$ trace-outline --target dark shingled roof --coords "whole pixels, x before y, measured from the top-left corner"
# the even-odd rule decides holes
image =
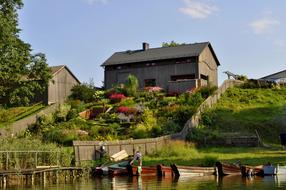
[[[282,78],[286,78],[286,70],[284,70],[279,72],[260,78],[263,79],[267,79],[274,80]]]
[[[117,65],[130,63],[134,63],[147,61],[151,61],[169,59],[181,58],[188,57],[199,56],[204,49],[205,49],[208,45],[217,63],[217,65],[221,65],[220,64],[216,56],[210,43],[208,42],[201,42],[203,43],[198,43],[182,45],[177,46],[173,47],[169,47],[151,48],[144,51],[145,50],[139,50],[119,52],[114,53],[113,55],[102,64],[102,66]]]

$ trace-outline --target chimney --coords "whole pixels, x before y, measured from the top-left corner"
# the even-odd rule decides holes
[[[149,44],[145,42],[143,42],[142,46],[143,44],[143,51],[150,49],[149,48]]]

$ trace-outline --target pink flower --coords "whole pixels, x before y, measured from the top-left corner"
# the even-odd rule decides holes
[[[154,87],[145,87],[144,90],[150,92],[159,92],[163,90],[161,87],[156,86]]]

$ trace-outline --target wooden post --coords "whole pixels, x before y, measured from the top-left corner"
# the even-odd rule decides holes
[[[34,185],[35,181],[35,174],[33,172],[31,175],[31,185]]]
[[[57,151],[56,160],[57,158],[57,166],[61,165],[60,164],[59,159],[59,151]]]
[[[9,168],[9,152],[7,150],[6,155],[6,170],[10,169]]]
[[[38,152],[35,152],[35,169],[37,166],[37,156]]]

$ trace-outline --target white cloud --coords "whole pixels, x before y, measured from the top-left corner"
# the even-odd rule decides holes
[[[211,4],[206,1],[198,0],[182,0],[184,1],[186,6],[179,9],[180,12],[187,15],[191,16],[194,19],[204,19],[211,15],[213,12],[218,11],[218,8],[214,5]]]
[[[252,22],[249,24],[255,34],[259,34],[269,32],[275,27],[279,26],[281,24],[279,20],[271,18],[263,18]]]
[[[104,4],[108,2],[108,0],[83,0],[84,2],[88,2],[87,3],[92,5],[98,3],[104,3]]]

